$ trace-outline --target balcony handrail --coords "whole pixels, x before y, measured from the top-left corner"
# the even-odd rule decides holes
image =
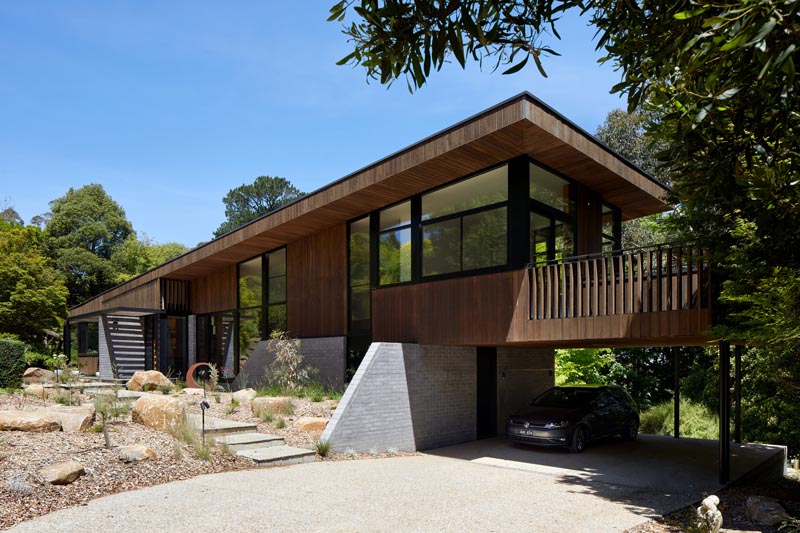
[[[526,268],[531,268],[585,260],[612,257],[631,253],[648,251],[652,250],[656,251],[680,248],[692,248],[696,249],[700,247],[692,243],[682,243],[674,241],[670,242],[620,249],[616,249],[609,252],[597,252],[588,254],[568,256],[564,258],[550,259],[539,263],[529,262]]]
[[[572,257],[540,264],[529,263],[528,268],[530,319],[553,319],[602,316],[709,308],[711,300],[711,268],[705,251],[697,245],[664,244]]]

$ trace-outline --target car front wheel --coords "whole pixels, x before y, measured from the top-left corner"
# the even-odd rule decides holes
[[[628,421],[624,430],[621,434],[624,440],[633,441],[637,438],[639,426],[639,421],[637,417],[631,417]]]
[[[582,453],[585,449],[587,437],[586,432],[585,426],[579,424],[573,433],[569,448],[570,453]]]

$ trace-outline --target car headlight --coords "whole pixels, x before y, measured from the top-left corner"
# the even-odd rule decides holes
[[[569,421],[561,421],[557,422],[550,422],[545,424],[545,429],[556,429],[565,427],[569,425]]]

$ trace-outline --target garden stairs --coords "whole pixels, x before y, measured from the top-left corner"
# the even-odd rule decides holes
[[[205,432],[207,436],[213,438],[217,444],[225,445],[238,455],[253,460],[257,466],[278,466],[309,462],[314,462],[316,453],[312,450],[288,446],[282,437],[257,432],[257,425],[252,423],[245,423],[205,416]],[[199,431],[202,426],[202,415],[189,415],[189,419]]]

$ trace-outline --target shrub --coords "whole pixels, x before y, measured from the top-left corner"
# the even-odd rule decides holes
[[[24,356],[27,348],[26,344],[20,341],[11,339],[0,339],[0,388],[19,388],[22,381],[22,376],[26,367]]]
[[[331,446],[330,441],[326,440],[318,440],[314,445],[314,449],[318,455],[322,457],[326,457],[330,452]]]
[[[284,331],[272,331],[269,347],[275,352],[275,358],[269,368],[270,383],[275,384],[285,390],[292,392],[311,381],[316,369],[303,364],[304,357],[300,352],[302,341],[291,337]]]
[[[275,421],[275,426],[277,429],[281,429],[285,428],[286,424],[286,420],[282,417],[278,417]]]
[[[232,399],[230,403],[226,406],[225,411],[226,414],[231,414],[239,407],[240,403],[237,399]]]
[[[680,403],[680,436],[689,438],[714,439],[719,437],[718,417],[702,405],[683,400]],[[663,402],[641,413],[640,430],[643,433],[663,435],[672,435],[674,426],[674,407],[673,402]]]

